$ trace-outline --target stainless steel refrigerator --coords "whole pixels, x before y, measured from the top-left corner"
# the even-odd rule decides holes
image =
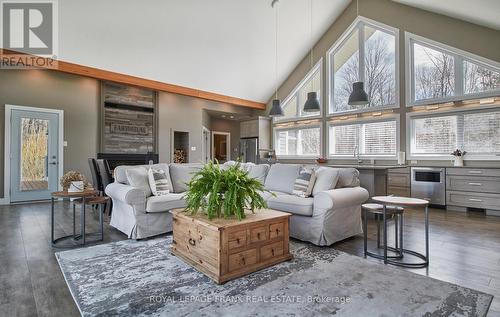
[[[257,164],[259,163],[258,139],[259,138],[241,138],[240,141],[240,151],[241,161],[244,162],[251,162]]]

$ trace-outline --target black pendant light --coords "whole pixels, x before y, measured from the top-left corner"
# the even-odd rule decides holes
[[[369,103],[369,99],[367,94],[364,90],[364,83],[361,81],[357,82],[353,82],[353,89],[349,97],[348,101],[348,105],[365,105]],[[356,4],[357,16],[359,16],[359,13],[358,0],[357,0]]]
[[[316,91],[312,91],[307,93],[307,99],[304,105],[303,110],[305,112],[319,112],[320,110],[320,106],[318,97]],[[311,70],[313,67],[313,48],[314,46],[312,32],[312,0],[310,0],[310,35],[311,41],[310,60],[310,64]]]
[[[348,101],[348,105],[365,105],[369,103],[368,96],[366,92],[364,90],[364,83],[362,82],[354,82],[353,85],[353,89],[349,97]]]
[[[278,7],[276,7],[275,12],[275,98],[272,102],[272,106],[269,115],[271,117],[279,117],[284,116],[284,114],[281,106],[281,102],[278,98],[278,92],[277,94],[278,86],[277,88],[278,76]],[[276,4],[280,1],[278,0],[273,0],[271,4],[271,5],[274,9],[275,4]]]

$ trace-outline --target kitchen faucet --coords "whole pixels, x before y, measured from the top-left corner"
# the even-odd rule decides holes
[[[353,156],[357,159],[357,163],[360,164],[362,163],[362,159],[360,157],[359,147],[355,145],[354,150]]]

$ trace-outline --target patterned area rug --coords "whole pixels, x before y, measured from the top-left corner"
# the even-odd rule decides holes
[[[370,262],[364,259],[328,248],[292,241],[290,247],[295,259],[229,282],[223,285],[218,285],[168,252],[172,237],[165,237],[145,241],[130,240],[61,252],[55,254],[73,296],[83,316],[280,316],[288,315],[305,316],[331,315],[348,316],[485,316],[493,296],[477,291],[437,280],[392,267]]]

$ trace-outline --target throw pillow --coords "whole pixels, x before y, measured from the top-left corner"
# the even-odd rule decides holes
[[[315,172],[313,169],[305,168],[301,168],[298,176],[295,181],[293,190],[293,194],[300,197],[307,197],[311,196],[315,181]]]
[[[130,168],[126,169],[126,173],[128,181],[129,184],[133,187],[135,187],[143,190],[145,194],[146,198],[152,195],[152,193],[149,184],[148,175],[148,171],[146,168],[142,167],[136,167],[134,168]]]
[[[156,169],[150,168],[148,171],[148,175],[149,185],[154,196],[161,196],[171,193],[171,188],[169,182],[168,176],[164,170],[160,169]]]
[[[337,183],[339,178],[339,169],[327,167],[322,166],[315,169],[315,175],[316,177],[315,184],[313,188],[313,196],[322,191],[330,190],[336,188]]]

